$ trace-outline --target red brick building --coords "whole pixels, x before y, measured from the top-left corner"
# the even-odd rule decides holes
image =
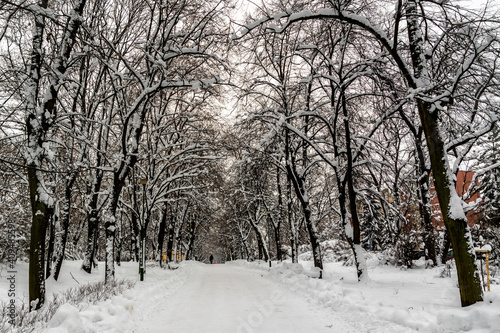
[[[456,189],[457,193],[461,198],[464,193],[466,193],[472,183],[472,180],[475,173],[471,171],[458,171],[457,176]],[[439,205],[439,202],[433,185],[430,190],[432,213],[432,218],[433,222],[436,227],[444,227],[444,223]],[[479,222],[481,218],[482,214],[474,210],[471,210],[466,215],[469,226],[471,226]],[[474,192],[470,198],[464,202],[468,203],[479,201],[480,197],[478,192]],[[477,179],[475,184],[478,185]]]

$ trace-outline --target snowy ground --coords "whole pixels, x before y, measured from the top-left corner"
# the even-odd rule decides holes
[[[328,309],[334,316],[338,316],[358,327],[360,332],[473,332],[477,333],[500,332],[500,285],[491,285],[491,292],[485,292],[485,301],[467,308],[461,308],[455,273],[452,269],[452,278],[443,278],[437,277],[443,268],[423,269],[424,263],[412,270],[402,270],[396,267],[380,265],[375,261],[369,261],[370,282],[361,284],[357,283],[353,267],[346,267],[339,263],[325,264],[324,279],[311,279],[308,269],[312,266],[312,262],[302,262],[300,266],[285,263],[270,270],[269,277],[296,294],[301,295],[311,303],[324,309]],[[238,262],[238,264],[267,270],[267,265],[254,263]]]
[[[274,263],[270,271],[266,263],[250,263],[239,261],[220,265],[207,265],[195,262],[183,262],[177,270],[164,270],[156,267],[148,269],[144,282],[137,282],[134,288],[97,305],[83,306],[81,311],[68,304],[61,307],[49,323],[46,333],[111,332],[293,332],[476,332],[496,332],[500,326],[500,286],[492,284],[492,292],[486,292],[486,301],[464,309],[460,308],[455,278],[436,278],[442,268],[432,269],[420,268],[404,271],[394,267],[377,265],[372,262],[370,272],[371,282],[359,285],[355,280],[353,267],[345,267],[338,263],[326,264],[323,280],[309,277],[310,262],[303,262],[302,266]],[[48,280],[48,291],[57,292],[87,281],[97,281],[103,278],[102,269],[89,276],[79,269],[80,262],[66,262],[59,282]],[[26,298],[27,292],[26,264],[17,264],[18,276],[16,289],[21,298]],[[125,263],[117,269],[117,277],[127,277],[134,280],[138,280],[137,263]],[[1,271],[0,300],[8,301],[5,271]]]

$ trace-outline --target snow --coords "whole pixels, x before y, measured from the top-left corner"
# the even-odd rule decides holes
[[[365,283],[370,281],[369,275],[368,273],[366,260],[364,252],[362,248],[361,244],[354,244],[354,249],[356,253],[356,257],[358,264],[358,270],[362,272],[362,274],[359,278],[361,282]]]
[[[315,15],[314,13],[308,10],[303,10],[303,11],[296,13],[292,14],[289,19],[291,20],[295,20],[304,19]]]
[[[476,250],[481,251],[486,251],[491,252],[493,249],[491,245],[487,244],[479,248],[474,249]]]
[[[460,220],[465,221],[467,220],[462,206],[462,202],[460,198],[456,193],[455,189],[453,187],[453,191],[450,191],[449,214],[448,213],[449,218],[456,220]]]
[[[500,285],[492,285],[492,292],[485,292],[485,301],[466,308],[461,308],[455,273],[452,269],[452,278],[443,278],[437,277],[443,266],[425,270],[425,260],[418,261],[415,269],[405,270],[381,264],[374,256],[368,262],[371,280],[358,284],[354,267],[347,267],[339,263],[324,263],[323,279],[311,279],[309,268],[313,266],[312,261],[302,262],[302,269],[286,264],[278,264],[274,262],[268,276],[281,285],[308,299],[312,306],[331,310],[330,318],[341,317],[362,332],[466,332],[493,332],[500,324]],[[266,270],[266,263],[254,263],[238,262],[238,264]],[[352,328],[344,331],[350,332]]]
[[[65,332],[84,333],[89,331],[85,327],[85,323],[82,317],[80,317],[78,309],[70,304],[66,303],[61,306],[50,321],[48,325],[49,329],[46,330],[46,332],[56,333],[61,332]]]
[[[165,303],[158,307],[156,313],[145,316],[142,323],[137,324],[136,331],[153,332],[162,332],[161,328],[164,323],[169,323],[169,328],[174,332],[275,332],[283,331],[292,332],[305,332],[311,329],[320,332],[329,332],[321,322],[321,318],[317,318],[314,323],[309,316],[317,317],[312,311],[308,310],[306,301],[288,291],[277,288],[273,282],[266,279],[262,272],[230,265],[208,265],[196,263],[188,263],[189,269],[189,283],[183,287]],[[182,266],[180,270],[187,268]],[[193,313],[196,317],[193,321]]]
[[[485,302],[461,309],[455,275],[450,278],[437,278],[443,267],[424,269],[425,261],[418,261],[415,269],[405,270],[381,264],[375,256],[370,256],[367,265],[372,280],[358,284],[354,267],[344,266],[340,263],[324,263],[323,279],[318,279],[318,271],[310,260],[297,264],[273,262],[271,270],[266,262],[235,261],[221,265],[208,265],[197,262],[182,262],[177,270],[165,270],[158,267],[148,267],[144,282],[138,282],[137,263],[124,263],[116,269],[117,278],[126,278],[137,281],[135,287],[98,304],[62,305],[45,328],[44,333],[89,332],[208,332],[443,332],[491,332],[500,326],[500,286],[493,284],[490,292],[485,292]],[[104,275],[104,263],[90,275],[80,270],[81,261],[65,262],[58,283],[52,279],[47,280],[48,299],[52,299],[58,292],[75,286],[79,283],[101,281]],[[17,263],[19,295],[27,300],[27,263]],[[0,300],[8,301],[5,278],[0,279]]]

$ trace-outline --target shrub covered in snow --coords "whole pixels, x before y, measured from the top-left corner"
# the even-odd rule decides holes
[[[29,308],[28,304],[22,303],[17,307],[16,312],[15,332],[21,333],[41,331],[54,316],[58,312],[60,318],[64,313],[71,315],[74,311],[78,312],[78,309],[83,309],[85,306],[106,300],[134,286],[135,282],[128,280],[115,279],[106,284],[102,282],[84,284],[75,288],[71,288],[54,296],[54,298],[51,302],[47,302],[42,308],[37,311],[29,312]],[[9,319],[6,304],[1,304],[2,312],[0,312],[0,332],[9,331],[13,328],[8,324]],[[54,318],[57,321],[61,319]],[[74,329],[70,331],[76,332]]]

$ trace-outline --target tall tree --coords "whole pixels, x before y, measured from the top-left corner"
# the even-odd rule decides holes
[[[42,75],[41,70],[43,66],[42,53],[46,20],[44,10],[48,8],[48,1],[42,0],[37,4],[38,10],[33,11],[34,19],[32,38],[31,58],[28,78],[26,82],[26,122],[27,146],[26,161],[32,211],[32,220],[30,253],[29,294],[30,308],[37,309],[44,304],[45,298],[44,268],[45,252],[45,238],[47,225],[53,217],[54,207],[54,197],[45,181],[44,162],[47,156],[51,155],[50,146],[50,139],[56,118],[56,107],[59,91],[65,80],[64,76],[68,68],[79,28],[82,22],[82,16],[86,1],[79,0],[74,3],[68,17],[59,45],[57,55],[51,66],[51,78],[46,89],[42,89],[40,82]]]

